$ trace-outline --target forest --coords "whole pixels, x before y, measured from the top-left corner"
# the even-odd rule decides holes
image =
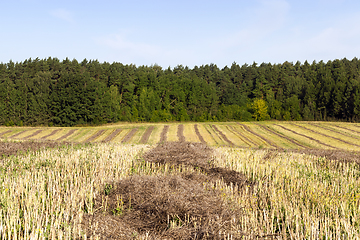
[[[357,58],[336,60],[326,62],[299,63],[285,62],[281,64],[257,63],[240,65],[234,62],[231,66],[220,69],[214,64],[191,68],[180,65],[173,68],[163,68],[157,65],[147,66],[126,65],[116,62],[111,63],[85,59],[81,62],[67,58],[61,61],[56,58],[41,59],[37,58],[18,62],[0,63],[0,125],[13,126],[60,126],[93,125],[122,121],[133,122],[203,121],[259,121],[264,120],[349,121],[356,122],[360,121],[360,62]]]

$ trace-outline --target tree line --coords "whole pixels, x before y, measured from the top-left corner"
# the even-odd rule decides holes
[[[40,59],[36,58],[14,63],[15,62],[0,63],[0,125],[32,125],[65,126],[100,124],[121,121],[137,122],[184,121],[243,121],[275,119],[280,120],[323,120],[360,121],[360,61],[356,58],[350,60],[344,59],[325,62],[303,62],[275,64],[265,63],[240,66],[236,63],[222,69],[213,64],[190,68],[179,65],[173,68],[164,69],[158,65],[146,66],[125,65],[120,63],[100,63],[96,60],[77,62],[79,61],[66,59],[62,61],[56,58]]]

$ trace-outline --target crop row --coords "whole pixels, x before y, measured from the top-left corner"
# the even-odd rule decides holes
[[[180,141],[201,142],[206,143],[211,146],[226,146],[242,148],[271,148],[294,149],[327,149],[336,150],[341,149],[355,151],[360,150],[360,124],[355,123],[321,122],[266,122],[238,123],[232,122],[230,123],[187,123],[141,124],[124,124],[96,127],[61,128],[51,127],[34,128],[6,127],[0,127],[0,138],[11,140],[45,140],[75,142],[79,143],[94,142],[109,142],[129,144],[149,144],[151,145],[167,141]]]

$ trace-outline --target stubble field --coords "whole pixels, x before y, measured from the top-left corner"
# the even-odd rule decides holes
[[[277,122],[235,123],[174,123],[152,124],[124,124],[95,127],[51,128],[32,128],[0,127],[1,148],[0,171],[0,239],[318,239],[360,239],[360,172],[359,168],[360,152],[360,124],[325,122]]]

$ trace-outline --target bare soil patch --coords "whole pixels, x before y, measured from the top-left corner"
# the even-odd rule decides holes
[[[237,124],[241,126],[248,132],[258,137],[267,143],[271,146],[275,147],[276,149],[277,147],[278,146],[271,141],[260,135],[253,131],[247,126],[243,124],[237,123]]]
[[[147,143],[148,140],[151,134],[154,129],[154,126],[150,126],[150,128],[149,126],[143,135],[140,141],[140,143],[144,144]]]
[[[169,125],[165,125],[161,133],[160,138],[160,139],[159,143],[163,143],[167,141],[167,134],[169,127]]]
[[[54,130],[49,134],[45,136],[44,136],[40,139],[44,139],[43,140],[49,137],[54,135],[58,132],[62,130],[63,129],[57,129],[55,130]]]
[[[66,138],[73,134],[74,132],[78,130],[79,129],[73,129],[68,132],[68,133],[61,137],[56,140],[57,141],[61,141]]]
[[[138,128],[133,128],[125,137],[121,142],[121,143],[125,143],[131,140],[131,139],[135,134],[138,130]]]
[[[180,142],[184,142],[185,141],[185,137],[183,133],[184,132],[184,128],[183,124],[180,124],[178,127],[177,135]]]
[[[195,132],[201,142],[201,143],[206,144],[206,142],[200,133],[198,127],[196,123],[194,126]]]
[[[112,133],[105,138],[102,142],[109,142],[119,134],[122,130],[123,129],[115,129]]]
[[[32,134],[23,138],[23,139],[27,139],[33,137],[37,135],[44,130],[38,130],[36,131]]]
[[[88,143],[95,140],[96,139],[102,134],[106,131],[104,130],[100,130],[98,131],[93,135],[83,142]]]

